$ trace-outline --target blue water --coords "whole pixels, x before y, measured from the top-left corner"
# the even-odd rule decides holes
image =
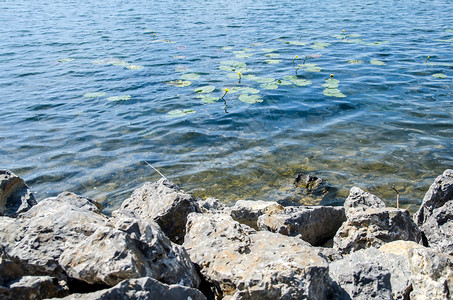
[[[108,209],[114,208],[143,182],[157,180],[160,176],[144,162],[150,163],[185,190],[201,197],[214,196],[226,202],[242,199],[278,200],[287,197],[309,204],[343,201],[352,185],[358,185],[394,205],[396,196],[392,184],[400,191],[402,206],[414,210],[435,177],[453,165],[453,91],[453,1],[273,1],[269,0],[243,1],[47,1],[0,1],[0,92],[0,167],[10,169],[25,179],[39,200],[68,189],[103,202]],[[300,172],[317,175],[337,191],[329,200],[309,197],[294,189],[292,182]],[[282,80],[297,74],[298,78],[312,81],[308,86],[278,85],[278,89],[266,89],[246,75]],[[250,104],[240,101],[233,87],[250,87],[259,90],[259,102]],[[207,85],[216,87],[210,95],[218,99],[229,89],[223,100],[204,104],[194,90]],[[347,97],[325,96],[323,84],[332,73],[339,82],[337,89]],[[247,63],[239,85],[236,72],[219,69],[228,60]],[[167,85],[187,73],[200,75],[184,88]],[[313,64],[322,69],[318,72],[304,71],[305,64]],[[172,115],[176,110],[186,110],[187,114]],[[274,64],[266,63],[270,59],[282,60]],[[111,101],[118,95],[126,100]]]

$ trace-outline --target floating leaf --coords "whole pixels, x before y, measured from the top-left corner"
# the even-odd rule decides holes
[[[200,75],[195,73],[187,73],[180,76],[180,78],[184,80],[196,80],[200,78]]]
[[[258,47],[266,45],[265,44],[261,42],[256,42],[258,43],[251,43],[250,45],[254,47]]]
[[[440,79],[444,79],[448,77],[447,75],[440,73],[434,73],[436,74],[432,74],[432,77]]]
[[[303,64],[298,66],[302,67],[305,71],[310,72],[319,72],[323,69],[315,64],[311,63],[306,63],[308,64]]]
[[[259,86],[263,89],[270,90],[277,89],[278,87],[279,86],[275,83],[264,83],[266,84],[262,84]]]
[[[266,52],[274,52],[275,50],[276,49],[268,48],[265,48],[261,49],[261,51]]]
[[[280,54],[276,53],[269,53],[265,55],[266,57],[273,58],[280,57]]]
[[[386,65],[386,63],[382,61],[376,60],[371,60],[370,63],[374,65]]]
[[[178,87],[185,87],[191,85],[191,82],[189,81],[177,80],[175,81],[170,81],[165,83],[168,85]]]
[[[298,86],[307,86],[312,84],[313,83],[309,80],[301,79],[296,79],[291,81],[292,83]]]
[[[92,98],[103,97],[107,95],[107,93],[105,92],[92,92],[88,93],[85,93],[83,96],[83,97],[88,98]]]
[[[338,87],[340,81],[336,79],[331,78],[327,78],[325,81],[325,82],[322,86],[326,88],[333,89]]]
[[[453,63],[437,63],[427,62],[429,63],[424,63],[424,64],[432,66],[442,66],[453,67]]]
[[[225,46],[220,49],[227,51],[234,49],[232,48],[234,47],[229,46]]]
[[[137,65],[129,64],[125,66],[127,69],[134,70],[140,70],[144,68],[143,66]]]
[[[223,65],[226,65],[230,66],[234,68],[246,68],[247,65],[245,63],[237,61],[231,60],[225,60],[227,61],[223,61],[219,62]]]
[[[252,53],[247,53],[243,51],[233,51],[233,53],[235,53],[237,58],[247,58],[253,55]]]
[[[255,76],[252,80],[258,83],[270,83],[276,80],[272,78],[260,77]]]
[[[129,95],[123,95],[121,96],[115,96],[109,97],[105,100],[112,101],[126,101],[131,99],[131,96]]]
[[[453,32],[453,29],[447,29],[444,31],[449,32]]]
[[[177,109],[169,112],[167,114],[173,117],[179,117],[194,113],[197,111],[191,109],[187,109],[181,110]]]
[[[276,79],[275,84],[282,85],[292,85],[292,82],[287,80],[277,80]]]
[[[281,61],[283,60],[275,59],[269,59],[264,61],[269,64],[275,64],[283,62]]]
[[[296,41],[285,41],[286,44],[301,46],[304,46],[308,44],[306,42]]]
[[[453,38],[449,39],[436,39],[436,41],[443,42],[453,42]]]
[[[311,47],[311,48],[316,49],[324,49],[332,44],[325,42],[324,42],[315,42]]]
[[[106,59],[94,60],[96,61],[91,61],[92,64],[99,65],[107,65],[116,63],[120,61],[119,59],[115,58],[104,58]]]
[[[263,101],[261,97],[262,96],[256,95],[242,94],[240,95],[239,95],[238,99],[243,102],[252,104],[254,103],[261,102]]]
[[[251,74],[249,75],[243,75],[243,78],[254,81],[258,78],[256,75],[251,75]]]
[[[334,97],[340,97],[338,98],[346,97],[340,90],[332,88],[328,88],[324,89],[323,93],[325,96]]]
[[[350,60],[349,59],[348,64],[361,64],[365,62],[362,60]]]
[[[204,94],[210,93],[215,90],[215,86],[209,85],[208,86],[204,86],[194,89],[194,92]]]
[[[176,59],[185,59],[188,57],[181,55],[173,55],[173,57],[171,58]]]
[[[254,51],[254,49],[250,48],[243,48],[242,51],[249,52],[250,52]]]
[[[163,43],[173,44],[177,44],[175,43],[177,42],[166,39],[162,39],[158,41],[161,41]]]
[[[200,98],[203,103],[214,103],[218,101],[219,99],[220,101],[219,97],[217,97],[213,96],[209,94],[207,95],[198,95],[197,98]]]
[[[64,62],[70,62],[75,60],[72,58],[65,58],[63,59],[58,60],[59,63]]]

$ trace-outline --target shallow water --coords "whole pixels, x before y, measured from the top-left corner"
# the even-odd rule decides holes
[[[400,191],[402,205],[413,211],[436,176],[453,165],[453,100],[453,1],[331,1],[296,3],[288,1],[108,1],[0,1],[1,36],[0,53],[0,85],[2,96],[0,111],[0,167],[10,169],[25,179],[39,200],[68,189],[103,202],[107,209],[114,208],[142,183],[160,178],[144,161],[150,163],[185,190],[201,197],[211,196],[229,202],[239,199],[292,200],[309,204],[342,202],[353,184],[374,193],[394,206],[396,197],[392,184]],[[293,187],[293,180],[299,172],[321,176],[333,192],[327,197],[313,197]],[[274,90],[251,79],[250,75],[281,80],[295,74],[298,63],[297,78],[312,81],[308,86],[280,85]],[[225,88],[231,89],[222,102],[203,103],[194,90],[207,85],[216,86],[211,96],[221,98]],[[259,103],[241,102],[232,87],[251,87],[259,90]],[[325,96],[323,85],[331,73],[339,83],[337,89],[347,97]],[[184,73],[197,73],[201,77],[185,87],[170,86],[166,82],[179,80]],[[235,71],[224,71],[227,59],[245,63],[240,85]],[[303,69],[312,63],[323,70],[314,73]],[[192,113],[171,115],[176,109]]]

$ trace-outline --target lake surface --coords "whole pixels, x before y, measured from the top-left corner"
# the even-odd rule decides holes
[[[69,190],[100,201],[110,210],[118,206],[137,186],[161,178],[145,161],[149,163],[188,192],[200,197],[216,197],[227,203],[241,199],[290,200],[308,204],[342,203],[354,184],[395,205],[396,194],[392,186],[400,192],[402,206],[414,211],[435,177],[453,166],[453,1],[273,1],[269,0],[243,1],[47,1],[2,0],[0,4],[0,64],[2,68],[0,75],[0,168],[10,169],[26,180],[39,200]],[[330,187],[328,195],[311,195],[292,184],[298,173],[317,175]]]

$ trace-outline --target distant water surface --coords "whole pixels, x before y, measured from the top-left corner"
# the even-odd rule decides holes
[[[391,186],[400,191],[402,206],[413,211],[436,176],[453,166],[453,1],[265,1],[220,1],[48,1],[0,0],[0,63],[2,70],[0,74],[0,168],[8,168],[25,179],[39,200],[69,190],[101,201],[109,210],[117,207],[137,186],[160,177],[145,161],[149,162],[186,191],[201,197],[216,197],[227,203],[239,199],[289,200],[307,204],[342,203],[354,184],[395,205],[396,194]],[[330,189],[328,195],[313,196],[292,184],[298,173],[317,175]]]

